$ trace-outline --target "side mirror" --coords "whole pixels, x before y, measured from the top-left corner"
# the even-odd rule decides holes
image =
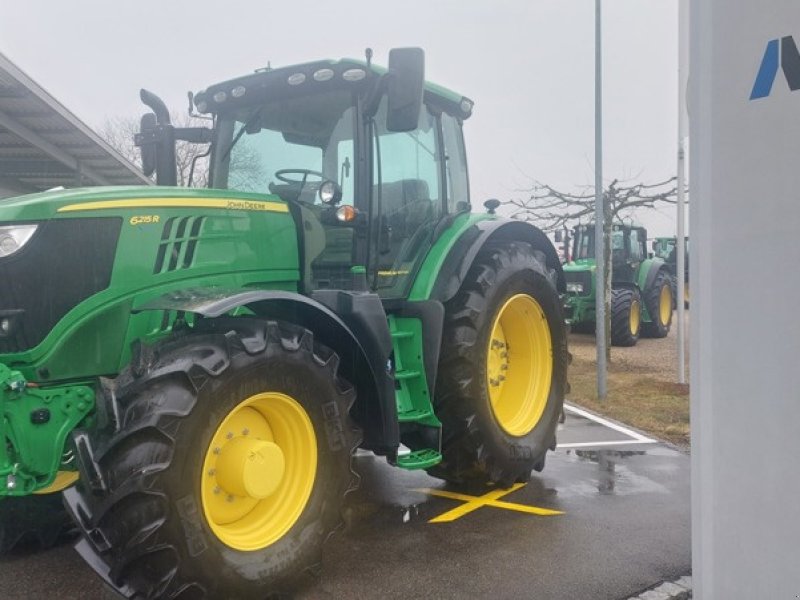
[[[559,228],[559,230],[556,230],[554,234],[556,244],[557,243],[562,243],[563,241],[563,237],[562,232]]]
[[[386,128],[391,132],[399,132],[412,131],[417,128],[422,107],[424,82],[424,51],[420,48],[394,48],[389,51],[388,80],[388,108]]]
[[[137,144],[140,148],[142,165],[142,170],[145,176],[149,177],[153,174],[156,168],[156,145],[154,135],[157,125],[156,117],[154,113],[147,113],[142,116],[140,123],[140,132],[137,138]]]
[[[653,240],[651,243],[651,247],[654,252],[658,250],[658,242],[657,240]]]

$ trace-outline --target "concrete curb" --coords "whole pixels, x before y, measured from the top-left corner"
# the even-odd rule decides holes
[[[691,576],[687,575],[673,582],[664,582],[635,596],[629,598],[628,600],[687,600],[692,598],[692,589]]]

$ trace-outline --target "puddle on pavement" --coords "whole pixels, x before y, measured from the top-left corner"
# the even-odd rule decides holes
[[[668,488],[654,480],[631,469],[624,463],[629,458],[652,454],[650,450],[624,450],[598,449],[596,450],[569,450],[565,452],[568,461],[575,463],[594,463],[598,467],[593,471],[588,472],[590,477],[578,477],[573,480],[558,486],[558,492],[560,496],[568,497],[572,496],[615,495],[619,496],[646,493],[669,493]]]

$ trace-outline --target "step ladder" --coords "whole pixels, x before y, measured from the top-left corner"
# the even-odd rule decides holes
[[[418,423],[423,426],[441,429],[441,423],[435,415],[425,374],[424,363],[422,352],[422,323],[419,319],[399,317],[390,314],[388,318],[394,353],[394,375],[398,420],[402,423]],[[422,449],[399,455],[397,461],[397,466],[407,469],[425,469],[441,462],[441,454],[435,449]]]

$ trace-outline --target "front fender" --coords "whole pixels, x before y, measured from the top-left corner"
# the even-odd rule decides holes
[[[138,308],[135,312],[150,310],[165,311],[182,311],[210,318],[222,316],[238,308],[247,308],[257,315],[289,322],[305,327],[313,333],[316,340],[336,352],[340,360],[339,373],[357,389],[357,398],[351,414],[363,429],[364,438],[363,445],[378,453],[395,456],[399,445],[399,430],[393,381],[386,371],[387,360],[391,350],[391,339],[384,341],[378,332],[373,339],[363,332],[361,340],[341,317],[319,301],[293,292],[274,290],[228,290],[216,288],[191,288],[170,293],[155,299]]]

